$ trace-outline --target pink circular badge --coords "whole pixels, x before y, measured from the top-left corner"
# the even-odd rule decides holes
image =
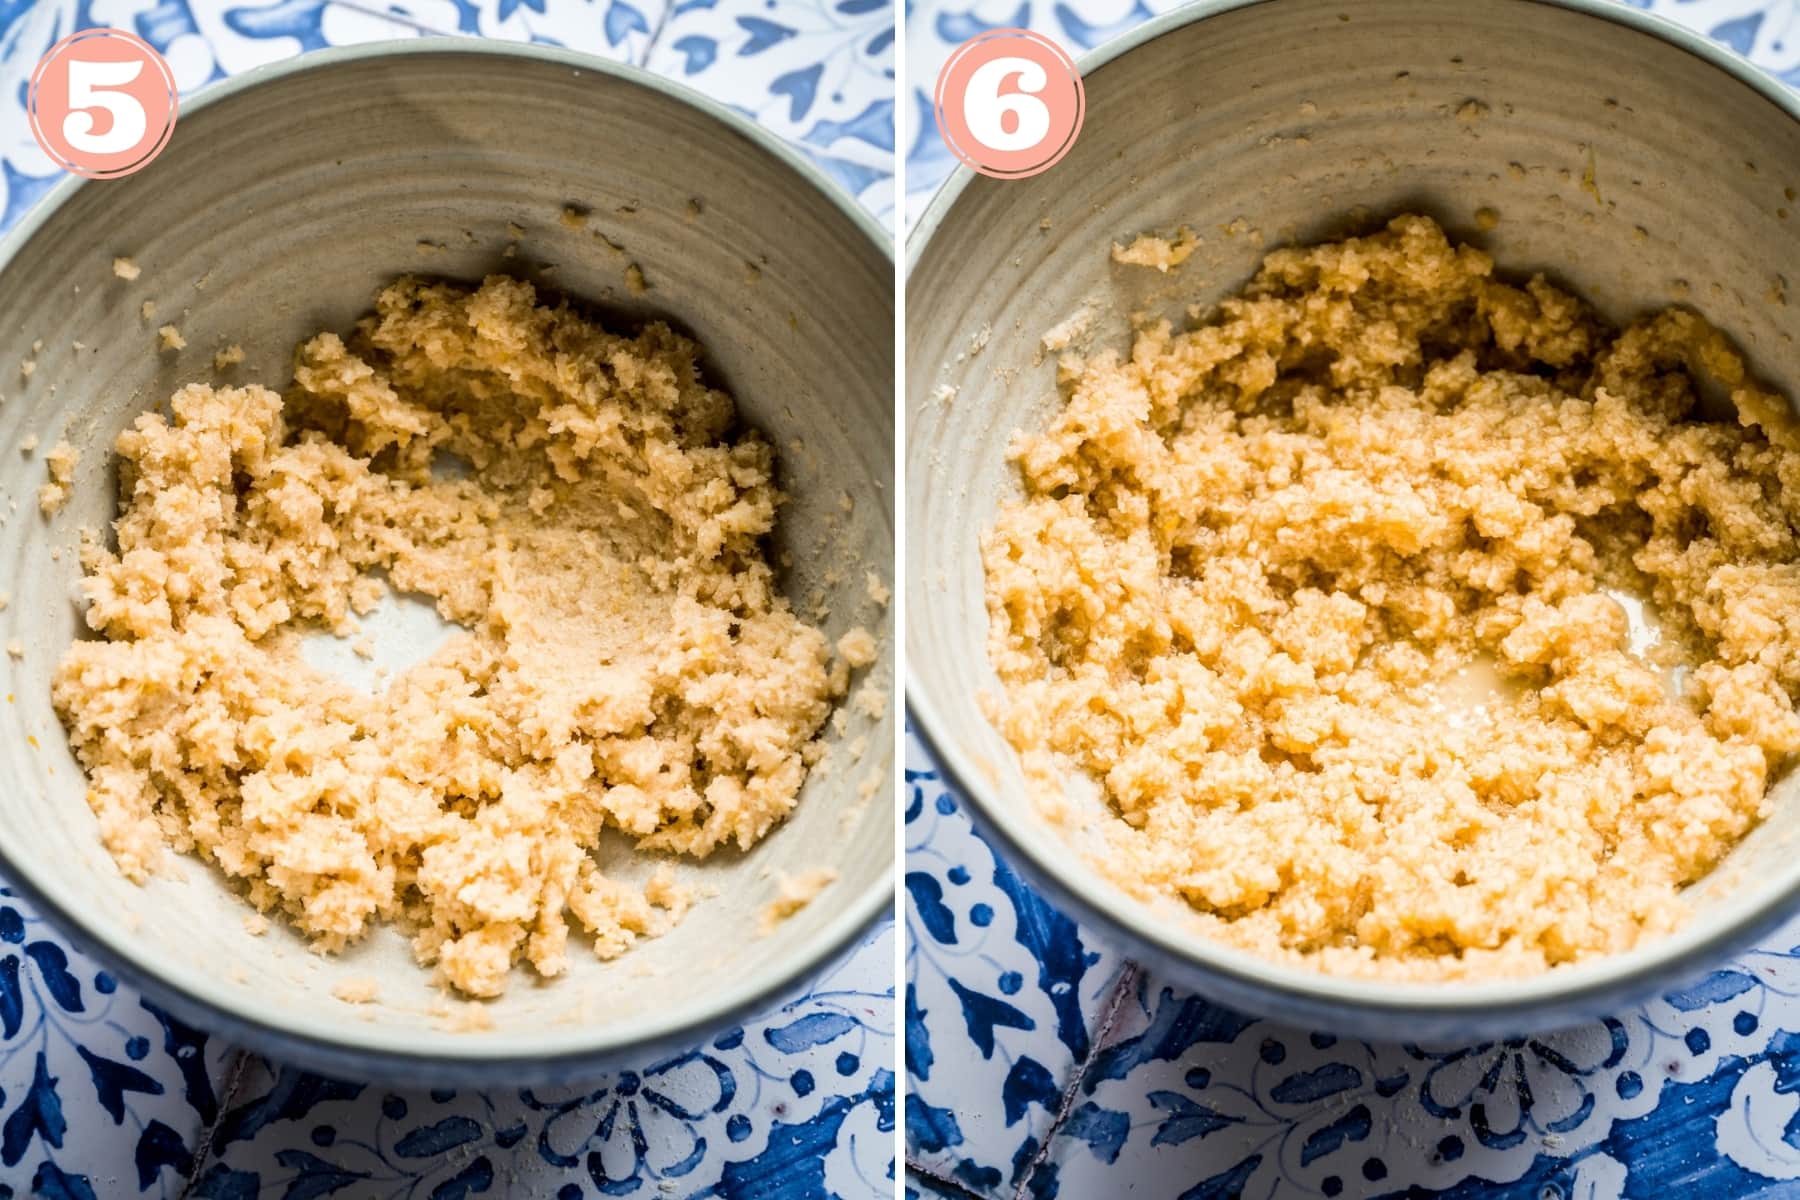
[[[954,155],[982,174],[998,178],[1023,178],[1042,172],[1060,160],[1072,146],[1085,118],[1085,96],[1079,72],[1070,56],[1051,39],[1028,30],[1005,27],[980,34],[957,46],[938,75],[934,106],[940,135]]]
[[[32,131],[41,147],[62,169],[92,179],[120,178],[141,169],[159,154],[170,138],[177,116],[177,87],[168,63],[144,40],[117,28],[80,30],[55,44],[38,63],[30,82],[28,109]]]

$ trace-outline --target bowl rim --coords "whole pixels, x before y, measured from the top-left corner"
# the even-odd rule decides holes
[[[896,871],[891,859],[871,884],[839,904],[818,934],[759,986],[704,995],[696,993],[618,1021],[512,1032],[450,1033],[433,1030],[417,1038],[423,1046],[401,1045],[394,1030],[373,1022],[327,1020],[312,1014],[280,1023],[250,1008],[243,995],[209,976],[178,978],[135,949],[130,940],[91,928],[61,895],[73,895],[20,848],[0,847],[0,875],[84,953],[180,1020],[323,1071],[371,1071],[396,1081],[463,1083],[566,1078],[638,1055],[697,1043],[760,1012],[840,961],[892,906]],[[893,239],[867,211],[815,163],[749,118],[693,88],[637,67],[562,47],[441,35],[381,40],[312,51],[258,66],[202,87],[182,103],[183,118],[286,77],[373,59],[459,55],[556,65],[649,90],[693,109],[748,142],[828,200],[892,266],[895,260]],[[48,190],[0,240],[0,272],[4,272],[27,243],[79,190],[108,183],[69,175]]]
[[[1279,994],[1310,1011],[1348,1011],[1360,1025],[1423,1019],[1463,1021],[1473,1030],[1513,1021],[1519,1033],[1542,1024],[1550,1010],[1602,1012],[1605,1004],[1626,996],[1641,997],[1717,964],[1800,908],[1800,862],[1785,885],[1726,921],[1684,923],[1676,931],[1628,951],[1526,977],[1431,983],[1338,976],[1269,959],[1158,923],[1150,907],[1083,874],[1072,876],[1018,828],[1017,814],[997,801],[997,788],[953,740],[954,722],[935,703],[908,654],[904,679],[909,723],[940,769],[945,782],[971,805],[977,824],[1004,852],[1128,952],[1139,950],[1153,964],[1169,964],[1187,978],[1215,978],[1242,993]],[[1576,14],[1649,36],[1690,54],[1771,102],[1800,124],[1800,96],[1736,53],[1667,19],[1609,0],[1516,0]],[[1280,0],[1201,0],[1155,17],[1090,51],[1076,62],[1083,78],[1166,33],[1230,12],[1284,2]],[[978,173],[962,164],[939,187],[907,238],[906,261],[908,284],[930,241]]]

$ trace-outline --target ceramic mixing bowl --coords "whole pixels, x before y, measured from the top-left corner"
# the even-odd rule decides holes
[[[827,965],[892,902],[892,719],[854,718],[838,741],[866,738],[864,761],[809,781],[792,818],[747,855],[722,853],[686,873],[701,889],[716,888],[674,931],[609,964],[572,950],[569,973],[543,984],[518,971],[486,1030],[455,1032],[401,934],[387,928],[337,958],[318,957],[283,927],[253,938],[241,924],[247,909],[198,861],[172,856],[175,875],[136,887],[112,866],[84,800],[84,781],[49,702],[51,670],[78,630],[78,530],[105,527],[115,508],[111,444],[118,430],[185,382],[207,379],[216,348],[241,345],[243,378],[285,383],[296,343],[319,329],[347,329],[389,277],[410,271],[477,281],[487,272],[519,273],[624,323],[664,317],[703,343],[710,373],[782,450],[784,586],[797,599],[824,588],[832,639],[860,620],[885,637],[874,679],[894,680],[888,623],[870,612],[864,569],[893,579],[892,259],[887,237],[810,165],[746,121],[676,85],[574,53],[467,41],[421,41],[321,53],[231,78],[185,107],[170,145],[145,171],[121,181],[61,184],[0,247],[1,485],[17,505],[0,532],[10,603],[0,617],[0,643],[17,638],[25,653],[4,663],[9,699],[0,733],[0,871],[86,950],[181,1018],[321,1070],[412,1082],[528,1083],[695,1041]],[[64,437],[83,453],[66,510],[46,522],[31,501],[45,465],[17,448],[31,436],[47,447]],[[782,872],[797,875],[826,863],[841,877],[821,899],[759,937],[758,920]],[[356,1007],[333,998],[334,985],[351,978],[376,980],[380,1002]],[[179,325],[188,348],[159,354],[156,325]],[[142,274],[133,282],[113,275],[113,256],[131,256]],[[868,801],[857,790],[872,770],[890,780]],[[627,257],[651,285],[640,295],[623,278]],[[589,226],[560,217],[569,204],[593,213]]]
[[[909,542],[906,648],[910,713],[982,824],[1035,882],[1146,961],[1219,1000],[1274,1018],[1371,1037],[1468,1038],[1573,1022],[1694,975],[1793,910],[1800,895],[1800,781],[1777,785],[1775,811],[1692,896],[1693,918],[1676,934],[1626,954],[1517,981],[1405,987],[1281,967],[1199,938],[1109,885],[1032,809],[1014,752],[980,714],[979,693],[999,687],[983,648],[987,625],[977,539],[1016,480],[1004,448],[1013,430],[1040,425],[1055,405],[1054,358],[1039,343],[1053,327],[1086,331],[1089,345],[1125,347],[1132,311],[1180,315],[1187,302],[1213,302],[1245,282],[1268,246],[1326,238],[1399,212],[1424,211],[1516,272],[1543,270],[1582,291],[1615,319],[1674,303],[1693,303],[1738,341],[1765,379],[1800,389],[1800,356],[1785,295],[1800,278],[1800,108],[1787,90],[1702,38],[1616,4],[1477,0],[1268,0],[1194,6],[1164,15],[1085,59],[1086,123],[1066,160],[1032,179],[1000,182],[962,171],[936,197],[910,239],[907,320],[907,529],[931,532]],[[1186,224],[1206,237],[1184,268],[1167,276],[1109,261],[1109,244]],[[1500,217],[1490,232],[1475,220],[1484,207]]]

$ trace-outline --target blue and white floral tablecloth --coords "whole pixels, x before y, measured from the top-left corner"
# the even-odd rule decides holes
[[[1121,958],[1027,889],[970,825],[921,747],[909,746],[906,810],[905,1148],[908,1196],[937,1200],[1204,1200],[1391,1197],[1528,1200],[1800,1198],[1800,920],[1699,983],[1630,1013],[1557,1035],[1469,1047],[1370,1045],[1275,1025],[1168,986]],[[907,11],[906,214],[913,220],[955,164],[935,133],[930,92],[938,68],[953,46],[988,27],[1033,27],[1078,54],[1176,5],[1175,0],[920,0]],[[1800,0],[1659,0],[1641,5],[1715,37],[1791,84],[1800,85]]]
[[[520,1092],[398,1091],[286,1069],[167,1019],[86,960],[19,900],[0,886],[0,1196],[77,1200],[141,1197],[235,1200],[514,1197],[553,1200],[616,1195],[725,1200],[872,1200],[895,1191],[894,926],[887,922],[809,991],[691,1051],[578,1087]],[[136,32],[168,58],[184,93],[258,64],[335,44],[444,33],[557,43],[648,67],[710,93],[795,143],[884,222],[893,224],[893,14],[887,0],[43,0],[0,0],[0,231],[10,227],[57,179],[29,132],[22,105],[31,68],[49,45],[78,27],[113,26]]]

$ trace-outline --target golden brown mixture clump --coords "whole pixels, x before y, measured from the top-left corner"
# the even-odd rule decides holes
[[[1545,280],[1503,283],[1480,250],[1452,245],[1430,220],[1404,216],[1376,236],[1270,254],[1251,284],[1189,330],[1141,328],[1130,353],[1063,362],[1064,405],[1045,430],[1015,440],[1023,497],[1006,503],[983,543],[994,664],[1006,688],[992,713],[1042,785],[1068,760],[1101,782],[1109,808],[1100,867],[1135,895],[1185,900],[1208,937],[1331,972],[1424,979],[1527,973],[1632,946],[1681,920],[1680,889],[1703,876],[1766,811],[1765,788],[1800,746],[1800,444],[1782,401],[1753,385],[1725,339],[1692,313],[1665,310],[1618,332]],[[1730,397],[1723,420],[1708,416],[1702,386]],[[1645,634],[1636,600],[1660,623],[1660,641]]]
[[[281,913],[325,950],[345,945],[385,918],[412,931],[417,956],[464,993],[498,995],[518,959],[551,976],[564,969],[571,917],[607,958],[678,920],[690,897],[665,868],[639,888],[602,874],[592,853],[604,828],[618,829],[649,851],[704,857],[726,843],[749,848],[790,811],[848,668],[781,597],[761,546],[779,504],[769,443],[735,429],[732,399],[700,380],[694,344],[655,324],[632,339],[611,334],[565,307],[540,306],[530,285],[496,276],[475,290],[403,279],[388,287],[348,341],[323,333],[299,348],[293,389],[187,387],[120,435],[121,499],[116,552],[87,547],[87,622],[100,637],[71,647],[55,675],[54,700],[90,780],[89,800],[120,868],[142,879],[167,845],[216,863],[261,911]],[[298,652],[303,631],[321,625],[348,636],[388,586],[429,597],[458,633],[372,696],[307,665]],[[433,472],[449,455],[468,470]]]

